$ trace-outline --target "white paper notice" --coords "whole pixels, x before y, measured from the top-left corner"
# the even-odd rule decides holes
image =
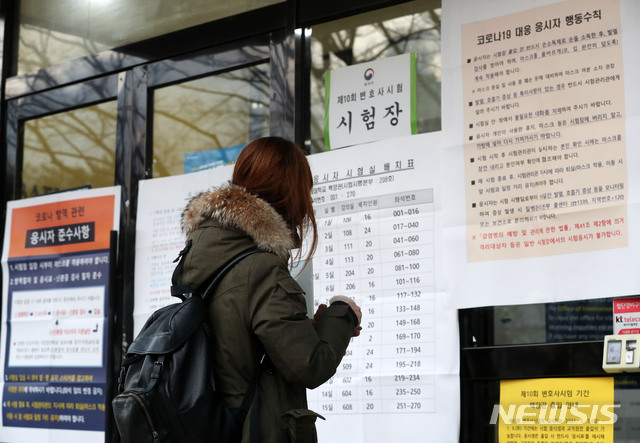
[[[467,252],[469,261],[529,257],[623,247],[627,245],[627,166],[625,150],[624,95],[619,11],[616,2],[586,1],[580,0],[568,2],[463,26],[463,69],[465,105],[465,175],[467,190]]]
[[[181,230],[181,214],[190,198],[196,194],[221,185],[232,177],[233,164],[186,175],[141,181],[139,191],[139,205],[136,230],[136,250],[135,265],[136,273],[134,295],[134,337],[138,333],[147,319],[155,310],[180,300],[170,295],[172,273],[176,265],[173,261],[184,246],[185,238]]]
[[[462,1],[443,33],[443,53],[448,55],[443,61],[443,103],[457,102],[457,107],[443,111],[443,130],[447,156],[445,160],[447,201],[445,220],[447,281],[462,307],[562,301],[634,294],[640,289],[640,280],[633,264],[640,251],[640,244],[631,233],[638,229],[638,182],[628,173],[638,161],[636,150],[628,148],[634,139],[633,115],[626,114],[637,107],[627,91],[638,89],[629,83],[629,73],[637,72],[637,63],[623,63],[623,53],[637,53],[637,40],[624,29],[638,28],[632,17],[623,17],[620,1],[573,0],[558,2],[541,1],[536,9],[527,1],[498,2],[488,9],[474,2]]]
[[[325,76],[326,101],[325,108],[325,141],[327,148],[333,149],[417,133],[415,89],[416,67],[416,53],[408,53],[400,55],[342,68],[327,72]]]
[[[409,442],[430,428],[430,438],[440,441],[457,441],[458,414],[457,327],[455,310],[447,309],[448,298],[440,289],[438,271],[441,258],[440,136],[423,135],[390,140],[310,157],[315,182],[313,193],[320,243],[313,260],[315,304],[325,303],[335,294],[350,296],[363,308],[362,334],[353,340],[334,377],[324,385],[310,392],[310,407],[328,419],[317,424],[323,440],[361,442],[400,440]]]
[[[442,220],[440,134],[425,134],[388,140],[308,157],[315,179],[313,195],[319,231],[319,244],[313,262],[315,305],[326,303],[331,296],[341,294],[355,298],[364,311],[361,337],[354,338],[333,380],[309,393],[311,408],[328,418],[317,423],[321,441],[384,442],[396,439],[409,441],[429,430],[430,437],[442,442],[458,442],[459,399],[457,313],[449,296],[443,292],[441,281]],[[172,261],[185,242],[179,230],[179,215],[189,195],[221,184],[230,177],[231,166],[187,175],[141,182],[137,237],[135,329],[139,329],[153,309],[171,302],[169,294],[170,277],[175,265]]]
[[[74,366],[81,367],[102,366],[103,362],[102,341],[104,318],[101,310],[104,305],[105,286],[71,288],[29,291],[15,291],[12,298],[11,317],[12,326],[9,341],[9,367],[55,367]]]

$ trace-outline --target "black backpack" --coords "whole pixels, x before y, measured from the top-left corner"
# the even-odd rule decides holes
[[[118,385],[118,393],[111,402],[116,425],[123,443],[166,442],[213,442],[228,443],[241,441],[243,423],[249,409],[257,394],[256,388],[261,368],[257,361],[256,375],[239,410],[226,407],[215,387],[215,379],[212,366],[206,304],[218,283],[229,269],[245,257],[260,250],[248,250],[230,260],[213,279],[202,295],[177,284],[186,253],[191,245],[190,239],[185,248],[180,252],[178,264],[172,278],[172,294],[183,299],[182,303],[173,304],[160,309],[153,313],[127,351],[122,363]],[[257,401],[251,415],[251,433],[252,441],[259,435],[257,420]]]

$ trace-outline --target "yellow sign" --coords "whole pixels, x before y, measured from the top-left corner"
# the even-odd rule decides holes
[[[613,427],[618,417],[616,411],[619,406],[614,404],[614,383],[612,377],[595,377],[591,378],[561,378],[501,381],[500,390],[500,404],[495,406],[491,418],[491,424],[499,424],[499,443],[550,442],[567,442],[588,441],[592,443],[613,443]]]

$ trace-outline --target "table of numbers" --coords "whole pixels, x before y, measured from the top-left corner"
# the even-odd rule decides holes
[[[434,202],[433,189],[399,189],[400,176],[415,173],[410,161],[380,168],[362,168],[358,171],[336,172],[317,177],[314,197],[320,242],[313,261],[315,304],[326,303],[334,295],[345,295],[352,298],[361,306],[363,314],[361,335],[353,339],[335,375],[325,384],[309,393],[310,407],[321,414],[417,412],[422,413],[435,412],[435,368]]]

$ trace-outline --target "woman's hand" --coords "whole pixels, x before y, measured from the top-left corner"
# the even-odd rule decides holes
[[[352,333],[352,337],[356,337],[359,336],[362,329],[361,324],[362,313],[361,309],[355,302],[355,301],[347,297],[342,296],[338,296],[338,298],[334,297],[331,301],[336,301],[338,300],[347,303],[351,308],[355,314],[358,321],[358,325],[354,327]],[[316,326],[322,316],[327,308],[327,304],[320,304],[317,309],[317,310],[312,319],[310,319],[312,326]]]
[[[360,331],[362,330],[361,323],[362,314],[361,309],[352,299],[348,303],[356,315],[358,319],[358,325],[354,328],[352,333],[352,337],[356,337],[360,335]]]
[[[315,327],[326,309],[327,309],[327,305],[325,304],[320,304],[317,310],[312,319],[310,319],[312,326],[314,326]]]

